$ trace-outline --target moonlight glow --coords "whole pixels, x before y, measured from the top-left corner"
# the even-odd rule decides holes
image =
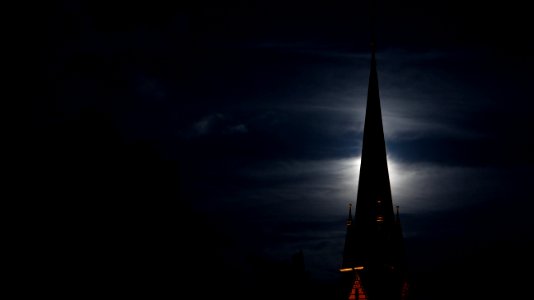
[[[387,158],[389,176],[392,193],[393,205],[399,205],[405,209],[412,210],[414,207],[414,203],[415,199],[410,200],[412,194],[412,188],[417,180],[418,181],[417,175],[424,175],[424,173],[412,171],[408,165],[401,164],[390,157]],[[348,161],[350,168],[347,169],[350,170],[351,174],[345,174],[350,178],[347,182],[359,182],[359,177],[361,161],[361,157],[359,156]]]

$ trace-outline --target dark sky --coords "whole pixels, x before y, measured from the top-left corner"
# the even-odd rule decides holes
[[[38,270],[36,277],[49,277],[47,270],[59,271],[58,279],[74,289],[68,294],[98,293],[111,286],[114,294],[169,293],[175,297],[192,290],[200,300],[218,293],[239,299],[251,293],[267,298],[287,289],[292,256],[302,249],[307,275],[318,299],[334,290],[343,246],[348,202],[355,204],[370,61],[370,10],[368,1],[303,1],[297,0],[197,1],[193,4],[167,1],[75,1],[44,3],[28,16],[35,66],[28,89],[43,91],[31,100],[23,153],[27,188],[29,219],[27,227],[32,246],[27,250]],[[375,24],[379,84],[394,204],[400,205],[407,254],[418,299],[514,299],[526,292],[533,266],[533,121],[534,44],[530,11],[519,0],[477,5],[454,1],[388,1],[377,1]],[[44,284],[52,294],[64,284]]]

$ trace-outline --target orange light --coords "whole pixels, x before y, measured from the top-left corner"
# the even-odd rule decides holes
[[[367,300],[367,296],[361,284],[361,280],[356,272],[355,277],[356,277],[351,291],[349,295],[348,300]]]
[[[362,270],[365,268],[362,266],[356,266],[358,267],[348,268],[342,268],[338,270],[341,272],[349,272],[355,270]]]

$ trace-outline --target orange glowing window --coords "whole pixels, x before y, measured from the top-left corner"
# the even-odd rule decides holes
[[[367,296],[361,284],[360,278],[359,277],[357,273],[356,276],[356,277],[352,288],[349,295],[348,300],[367,300]]]
[[[341,272],[349,272],[355,270],[362,270],[365,268],[362,266],[355,266],[357,267],[349,268],[344,268],[338,270]]]

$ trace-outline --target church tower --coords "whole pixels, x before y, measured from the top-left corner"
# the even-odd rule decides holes
[[[405,275],[403,240],[398,210],[394,212],[389,178],[385,143],[381,113],[375,47],[372,42],[372,51],[364,129],[358,190],[356,206],[353,219],[352,212],[352,205],[349,203],[349,212],[343,260],[340,270],[344,289],[342,298],[353,300],[396,300],[407,299],[407,285]]]

